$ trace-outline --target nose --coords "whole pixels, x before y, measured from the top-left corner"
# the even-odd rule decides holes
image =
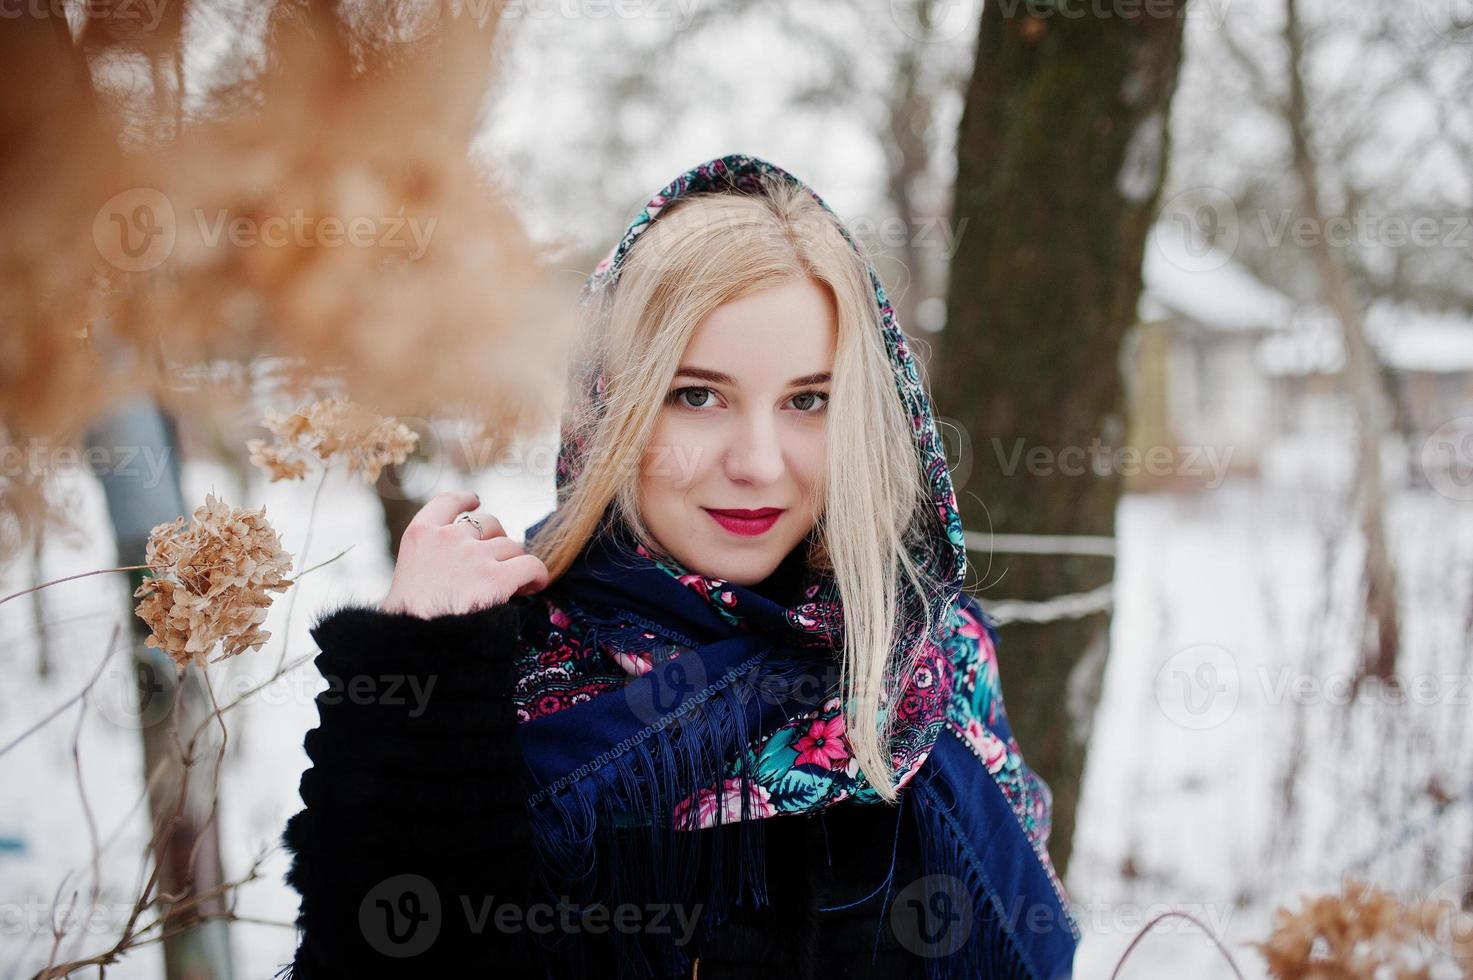
[[[753,417],[745,417],[735,423],[732,437],[724,455],[724,470],[729,479],[735,482],[763,485],[775,482],[785,473],[786,465],[780,435],[773,419],[765,413],[758,413]]]

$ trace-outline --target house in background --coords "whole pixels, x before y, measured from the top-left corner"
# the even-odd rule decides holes
[[[1427,467],[1442,467],[1459,461],[1442,459],[1437,451],[1426,451],[1428,441],[1441,433],[1450,444],[1473,438],[1473,321],[1455,314],[1429,311],[1407,304],[1376,301],[1363,314],[1367,338],[1377,354],[1396,414],[1390,425],[1402,436],[1390,475],[1419,486],[1428,484]],[[1291,320],[1291,328],[1264,339],[1259,354],[1264,371],[1271,381],[1275,443],[1284,448],[1347,440],[1353,433],[1353,413],[1339,380],[1344,362],[1343,336],[1339,323],[1323,308],[1299,311]]]
[[[1343,353],[1340,324],[1322,307],[1300,307],[1285,294],[1263,283],[1221,250],[1194,247],[1158,225],[1147,238],[1137,322],[1127,336],[1124,365],[1130,416],[1128,445],[1172,458],[1172,465],[1126,475],[1128,491],[1201,489],[1224,475],[1294,480],[1324,476],[1340,480],[1355,419],[1340,382]],[[1425,465],[1442,465],[1436,452],[1422,452],[1429,438],[1459,424],[1473,447],[1473,320],[1383,301],[1372,304],[1364,313],[1368,339],[1377,353],[1397,414],[1392,426],[1401,435],[1385,448],[1388,477],[1398,483],[1426,484]],[[1208,457],[1222,461],[1220,468],[1205,465]]]
[[[1291,298],[1257,279],[1224,252],[1212,247],[1192,248],[1180,237],[1158,226],[1148,235],[1143,263],[1143,287],[1137,310],[1138,320],[1126,338],[1124,364],[1130,420],[1128,444],[1173,461],[1169,466],[1145,467],[1125,477],[1127,490],[1196,489],[1223,477],[1204,461],[1209,453],[1224,464],[1229,474],[1256,475],[1265,443],[1275,426],[1272,381],[1260,366],[1257,351],[1262,340],[1288,327],[1295,307]]]

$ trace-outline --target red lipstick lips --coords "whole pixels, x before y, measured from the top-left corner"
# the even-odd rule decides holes
[[[712,518],[726,530],[737,535],[748,536],[760,535],[770,529],[784,511],[780,508],[742,509],[720,509],[704,508]]]

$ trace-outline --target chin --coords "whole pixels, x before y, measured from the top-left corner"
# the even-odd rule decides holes
[[[688,567],[710,578],[717,578],[742,586],[751,586],[762,582],[776,570],[782,559],[782,553],[769,557],[765,555],[735,556],[728,554],[723,558],[686,563]],[[730,545],[723,542],[719,544],[713,543],[711,551],[705,551],[706,555],[721,554],[724,549],[730,549]]]
[[[775,562],[770,568],[765,564],[759,568],[755,568],[749,563],[705,562],[699,572],[707,577],[720,579],[741,586],[752,586],[764,580],[776,566]]]

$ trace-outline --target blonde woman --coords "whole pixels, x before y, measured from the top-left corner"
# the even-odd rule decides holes
[[[441,493],[419,513],[403,537],[392,588],[379,609],[348,605],[326,613],[313,629],[329,688],[319,700],[322,724],[307,734],[302,810],[286,826],[290,882],[302,896],[293,980],[332,976],[805,977],[1068,977],[1079,931],[1047,855],[1050,792],[1023,762],[1002,707],[992,622],[962,586],[967,561],[953,488],[926,391],[878,276],[846,228],[807,184],[764,160],[736,154],[692,167],[650,200],[591,278],[556,472],[557,506],[517,544],[472,494]]]

